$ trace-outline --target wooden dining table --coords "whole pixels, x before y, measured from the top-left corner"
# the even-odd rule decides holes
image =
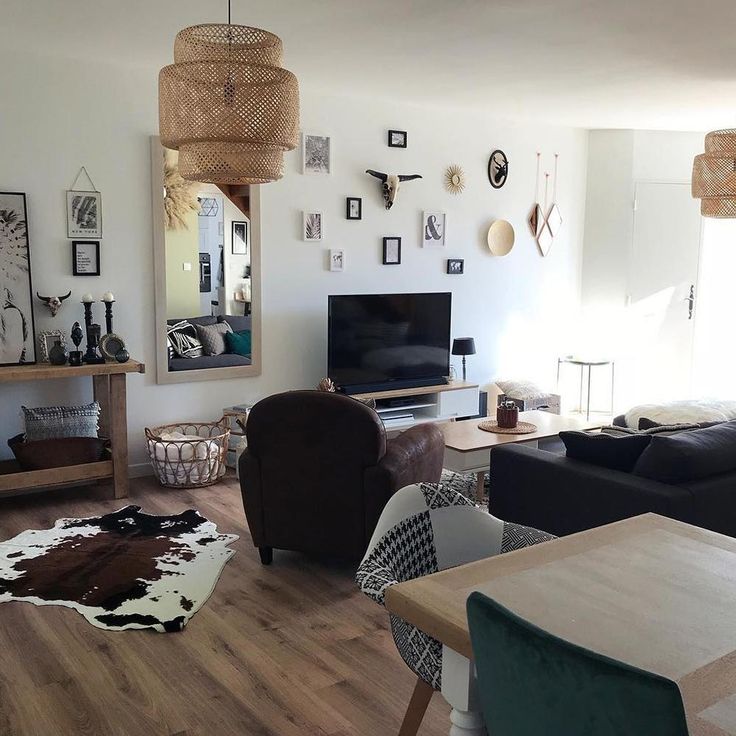
[[[386,608],[443,643],[442,693],[451,705],[452,736],[481,736],[485,731],[477,698],[466,612],[466,601],[472,591],[481,591],[539,627],[576,644],[674,680],[682,691],[691,736],[736,736],[736,539],[654,514],[647,514],[510,553],[499,555],[394,586],[387,591]]]

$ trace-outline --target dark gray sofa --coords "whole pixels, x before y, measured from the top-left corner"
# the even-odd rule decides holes
[[[252,361],[250,357],[229,353],[225,353],[215,356],[204,356],[193,358],[174,357],[169,359],[169,371],[179,371],[231,367],[251,365]],[[237,332],[251,329],[252,321],[250,316],[239,316],[227,315],[221,317],[207,316],[172,319],[167,320],[167,324],[172,325],[184,320],[196,325],[212,325],[220,321],[227,321],[233,330]]]
[[[630,472],[612,469],[562,455],[513,444],[496,447],[491,452],[489,510],[499,518],[545,530],[559,536],[566,535],[648,512],[653,512],[732,536],[736,536],[736,421],[669,436],[654,436]]]

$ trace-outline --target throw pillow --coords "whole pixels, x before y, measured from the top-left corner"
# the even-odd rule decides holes
[[[169,359],[176,357],[183,358],[194,358],[203,356],[203,347],[197,335],[195,326],[185,319],[173,325],[167,325],[167,340]]]
[[[202,345],[205,355],[210,356],[215,356],[226,352],[227,346],[225,340],[225,333],[232,333],[232,329],[227,322],[223,322],[212,325],[195,325],[197,336]]]
[[[653,436],[649,445],[639,458],[633,469],[633,474],[662,482],[673,484],[701,479],[729,472],[736,471],[736,420],[701,429],[697,429],[669,436]]]
[[[95,401],[87,405],[67,407],[59,406],[32,408],[22,407],[25,421],[26,435],[26,441],[33,441],[64,437],[98,437],[100,405]]]
[[[624,472],[631,472],[640,456],[648,446],[652,439],[649,435],[639,434],[616,436],[603,433],[598,434],[576,431],[562,431],[559,435],[566,448],[568,457],[601,467]]]
[[[249,330],[234,332],[226,332],[224,336],[227,347],[227,352],[247,357],[251,357],[252,348],[251,331]]]

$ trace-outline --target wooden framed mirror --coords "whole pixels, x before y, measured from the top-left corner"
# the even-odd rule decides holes
[[[155,135],[151,140],[153,223],[155,282],[155,322],[158,384],[258,376],[261,372],[260,227],[260,188],[256,186],[232,187],[184,181],[178,173],[178,152],[164,148]]]

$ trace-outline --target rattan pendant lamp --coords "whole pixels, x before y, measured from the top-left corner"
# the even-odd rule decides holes
[[[174,47],[174,64],[164,67],[159,74],[159,122],[161,142],[165,147],[179,151],[179,171],[184,180],[233,185],[260,184],[279,180],[283,175],[283,153],[297,146],[299,123],[299,105],[298,82],[291,72],[282,68],[283,45],[279,37],[265,30],[230,23],[230,4],[228,0],[228,24],[200,24],[183,29],[176,36]]]
[[[705,139],[705,152],[695,157],[692,178],[692,197],[701,199],[701,212],[703,216],[715,218],[736,218],[736,128],[709,132]]]

